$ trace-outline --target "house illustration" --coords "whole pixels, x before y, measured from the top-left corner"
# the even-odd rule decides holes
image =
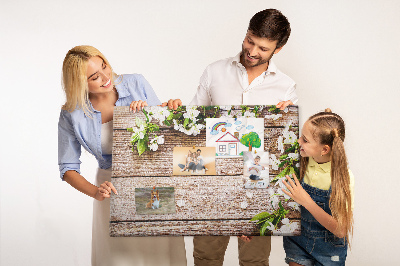
[[[221,137],[217,140],[215,142],[217,146],[216,147],[216,151],[219,157],[220,156],[235,156],[239,154],[239,148],[240,140],[229,132],[227,132]]]

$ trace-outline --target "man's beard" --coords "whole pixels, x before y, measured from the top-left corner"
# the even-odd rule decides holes
[[[243,60],[246,64],[244,65],[250,67],[255,67],[261,65],[262,65],[269,62],[269,61],[272,57],[274,54],[275,49],[272,53],[271,56],[265,59],[261,58],[254,58],[258,60],[255,64],[249,61],[248,62],[247,56],[249,53],[249,52],[246,48],[245,50],[242,44],[242,52]]]

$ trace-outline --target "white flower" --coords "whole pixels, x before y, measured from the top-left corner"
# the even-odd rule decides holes
[[[272,205],[274,209],[277,209],[278,207],[279,202],[280,202],[278,197],[277,195],[273,195],[273,197],[272,195],[270,199],[272,204]]]
[[[223,110],[227,111],[231,110],[231,107],[233,106],[229,105],[221,105],[223,106],[219,106],[221,110]]]
[[[297,139],[297,137],[294,132],[289,131],[284,133],[285,141],[284,139],[284,144],[294,144]]]
[[[283,137],[281,136],[279,136],[277,141],[278,147],[277,147],[280,152],[283,153],[284,151],[283,141]]]
[[[256,117],[255,116],[255,114],[249,111],[244,111],[246,112],[242,115],[246,118]]]
[[[270,157],[270,164],[273,170],[278,170],[279,168],[279,164],[282,163],[278,160],[280,159],[277,159],[275,154],[271,154]]]
[[[296,202],[289,202],[288,205],[290,207],[294,209],[294,210],[298,210],[299,212],[300,209],[299,204]]]
[[[164,144],[165,139],[164,141],[164,135],[160,135],[162,136],[158,136],[157,139],[157,143],[160,144]]]
[[[271,115],[265,115],[265,118],[269,119],[276,120],[282,117],[282,114],[273,114]]]
[[[281,220],[282,224],[288,224],[290,222],[288,218],[285,218]]]
[[[187,113],[183,114],[184,118],[188,118],[193,120],[194,119],[201,113],[199,112],[201,111],[197,110],[196,106],[191,106],[186,108],[186,112]]]
[[[158,120],[160,125],[162,125],[162,122],[170,115],[170,111],[165,107],[155,106],[151,106],[153,107],[149,107],[148,111],[151,116],[149,116],[149,120],[153,119]]]
[[[144,132],[142,131],[140,132],[139,133],[139,139],[143,139],[144,137]]]
[[[155,151],[158,149],[158,144],[154,142],[155,143],[152,143],[149,147],[150,150]]]
[[[276,228],[275,227],[270,221],[268,222],[269,224],[267,227],[268,230],[272,231]]]
[[[288,156],[288,158],[295,160],[299,160],[299,154],[297,153],[289,153]]]

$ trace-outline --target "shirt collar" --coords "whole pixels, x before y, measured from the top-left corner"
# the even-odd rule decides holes
[[[268,69],[264,72],[265,74],[276,73],[277,71],[277,67],[273,61],[272,62],[272,58],[269,62]],[[240,59],[241,53],[240,51],[236,56],[231,59],[231,64],[235,63],[238,64],[240,63]]]
[[[311,166],[322,169],[325,173],[329,173],[331,169],[331,162],[322,163],[320,164],[315,161],[312,157],[309,157],[309,166]]]
[[[124,86],[123,85],[124,83],[122,82],[124,77],[122,76],[124,75],[115,75],[114,80],[114,84],[116,88],[118,93],[118,97],[119,99],[121,98],[128,97],[130,94],[128,89]]]

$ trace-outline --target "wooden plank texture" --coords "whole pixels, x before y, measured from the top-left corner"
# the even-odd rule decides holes
[[[150,137],[163,135],[165,142],[159,146],[156,152],[146,151],[140,157],[135,146],[133,150],[130,142],[132,133],[125,129],[136,126],[135,121],[137,116],[144,122],[147,117],[141,112],[131,113],[128,107],[116,107],[114,111],[112,182],[120,194],[111,196],[110,223],[110,236],[116,236],[211,235],[259,235],[258,226],[253,222],[249,222],[254,215],[265,211],[272,212],[277,208],[272,206],[270,198],[274,194],[278,193],[278,187],[272,182],[269,189],[244,189],[244,182],[249,179],[243,175],[243,157],[232,158],[216,157],[215,162],[216,175],[212,176],[193,175],[181,176],[173,176],[173,153],[174,147],[206,147],[206,132],[204,128],[197,136],[187,135],[174,129],[174,127],[165,125],[153,120],[159,127],[159,132],[150,133]],[[282,136],[285,130],[292,131],[298,138],[298,106],[290,106],[286,112],[280,112],[278,116],[268,111],[271,106],[265,106],[255,116],[259,118],[264,118],[264,150],[278,158],[283,154],[278,146],[278,138]],[[175,213],[146,215],[136,214],[135,188],[151,188],[154,187],[174,187]],[[285,216],[292,222],[298,225],[290,235],[296,235],[300,233],[300,212],[288,205],[292,200],[287,201],[282,195],[278,197],[284,208],[291,211]],[[219,117],[228,116],[228,111],[217,107],[207,110],[199,108],[206,117]],[[284,169],[273,170],[270,163],[269,167],[270,181]],[[230,115],[242,113],[241,106],[233,106]],[[159,203],[163,204],[163,199],[161,194]]]

